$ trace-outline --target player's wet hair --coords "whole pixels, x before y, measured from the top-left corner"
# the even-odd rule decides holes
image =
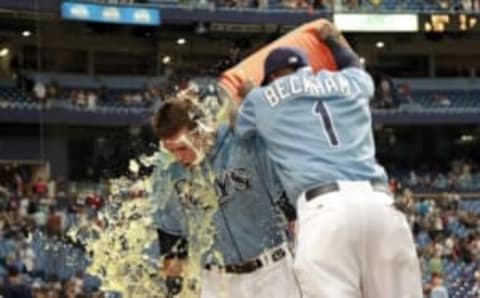
[[[174,136],[175,134],[183,128],[186,128],[190,130],[196,128],[196,122],[192,119],[191,114],[191,103],[186,101],[172,100],[167,100],[164,104],[159,107],[154,116],[152,122],[152,126],[155,136],[160,140]]]

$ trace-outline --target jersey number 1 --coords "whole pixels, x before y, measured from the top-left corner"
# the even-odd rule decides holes
[[[331,116],[327,106],[325,104],[322,100],[318,100],[315,104],[313,110],[315,115],[319,118],[323,125],[325,136],[326,136],[329,143],[331,147],[337,147],[340,145],[338,137],[335,131],[335,130]]]

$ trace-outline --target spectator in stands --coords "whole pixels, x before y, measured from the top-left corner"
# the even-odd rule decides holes
[[[103,203],[101,196],[94,192],[93,192],[89,194],[88,194],[86,199],[86,203],[89,207],[91,210],[98,211],[102,207]]]
[[[37,81],[39,82],[36,82],[33,88],[33,97],[40,103],[45,103],[47,98],[47,90],[45,85],[43,82]]]
[[[131,104],[134,105],[141,105],[143,101],[142,95],[140,93],[136,92],[132,94],[131,99]]]
[[[23,277],[20,273],[19,269],[14,266],[10,266],[8,269],[8,275],[5,284],[3,294],[4,298],[32,298],[32,292],[30,287],[25,284]]]
[[[80,295],[84,293],[84,273],[80,270],[75,273],[75,275],[67,282],[71,284],[72,290],[75,295]]]
[[[450,0],[437,0],[437,3],[440,9],[445,11],[450,10],[451,6]]]
[[[432,284],[431,289],[430,298],[448,298],[449,296],[447,290],[443,284],[443,280],[442,275],[438,273],[434,273],[433,275],[432,273]]]
[[[46,95],[47,99],[51,100],[52,99],[58,99],[58,98],[60,94],[60,88],[59,84],[55,81],[51,81],[46,87]]]
[[[21,174],[17,172],[14,175],[14,190],[16,195],[18,196],[22,196],[22,194],[24,187],[23,178]]]
[[[429,253],[431,256],[429,263],[428,261],[428,266],[429,272],[438,274],[442,274],[443,270],[443,261],[441,257],[442,257],[443,251],[443,247],[440,243],[432,242],[429,249]]]
[[[44,231],[47,223],[47,215],[44,206],[39,205],[34,215],[34,217],[35,225],[42,231]]]
[[[476,270],[474,274],[475,282],[469,294],[470,294],[472,298],[480,298],[480,271],[478,270]]]
[[[448,187],[449,186],[447,177],[442,173],[438,173],[434,179],[432,185],[434,188],[439,189],[447,189]]]
[[[409,104],[414,102],[414,100],[412,96],[412,93],[410,85],[408,82],[404,82],[406,83],[401,84],[398,89],[398,98],[399,104]]]
[[[24,196],[20,199],[19,208],[19,215],[22,217],[26,217],[28,214],[29,207],[30,203],[30,199],[28,197]]]
[[[442,107],[448,107],[451,105],[451,101],[450,100],[446,95],[442,94],[434,94],[433,97],[435,104],[436,105]]]
[[[86,106],[88,110],[93,110],[96,108],[97,102],[98,97],[96,93],[90,90],[90,91],[87,92],[87,104]]]
[[[40,197],[46,196],[47,194],[48,189],[48,185],[44,180],[42,177],[38,177],[34,184],[32,189],[34,194],[35,194]]]
[[[132,97],[131,97],[130,93],[125,93],[122,98],[123,104],[128,106],[129,105],[130,105],[132,101]]]
[[[375,99],[371,104],[376,108],[381,108],[381,109],[394,107],[394,87],[393,82],[387,75],[382,75],[377,83]]]
[[[71,102],[74,106],[82,107],[83,108],[87,106],[87,98],[86,91],[82,90],[73,90],[70,95],[70,98],[69,98]]]
[[[472,187],[473,183],[473,178],[472,178],[470,165],[465,163],[465,164],[462,165],[461,173],[459,174],[457,182],[459,187],[463,189],[467,189]]]
[[[411,187],[413,187],[417,186],[419,182],[417,176],[414,170],[410,171],[408,180],[407,181],[407,185]]]
[[[306,0],[282,0],[282,6],[287,8],[294,9],[306,9],[310,7],[310,3]]]
[[[446,238],[444,248],[443,255],[445,258],[452,259],[453,255],[453,250],[456,243],[456,237],[453,235],[450,236]]]
[[[48,216],[46,226],[47,224],[47,235],[50,237],[59,237],[61,232],[62,222],[60,215],[56,212],[55,206],[50,206],[50,211]]]
[[[24,264],[24,270],[28,275],[32,274],[34,270],[35,260],[36,256],[34,251],[25,238],[22,242],[21,245],[20,256],[22,260],[23,266]]]

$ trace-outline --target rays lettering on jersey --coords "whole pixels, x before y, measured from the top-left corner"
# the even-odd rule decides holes
[[[358,85],[355,81],[349,80],[340,73],[332,73],[321,79],[311,75],[300,75],[296,74],[288,76],[284,79],[277,80],[264,89],[264,97],[272,108],[278,105],[282,101],[295,95],[299,95],[325,97],[333,96],[337,95],[350,97],[353,92],[359,92],[360,89]]]
[[[248,170],[243,168],[237,168],[226,171],[219,177],[217,176],[215,181],[216,185],[216,189],[219,196],[220,202],[218,203],[222,204],[226,202],[234,193],[244,191],[251,189],[251,176]]]
[[[243,168],[234,168],[226,171],[219,176],[215,176],[214,187],[219,199],[219,204],[224,204],[227,200],[231,198],[234,193],[244,191],[251,189],[251,176],[248,170]],[[201,207],[203,206],[201,198],[197,194],[201,193],[200,189],[200,185],[186,178],[176,180],[174,187],[175,191],[181,203],[186,207]]]

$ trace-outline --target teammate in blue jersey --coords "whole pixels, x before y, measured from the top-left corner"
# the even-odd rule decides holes
[[[192,104],[184,101],[174,100],[163,105],[155,115],[154,126],[156,134],[164,148],[174,156],[177,161],[165,168],[158,166],[154,174],[153,197],[158,208],[156,223],[159,229],[161,252],[167,259],[167,275],[178,275],[182,272],[177,265],[182,263],[177,258],[187,256],[183,248],[179,257],[177,243],[183,243],[183,247],[198,249],[198,241],[207,241],[198,233],[211,223],[213,237],[208,249],[202,256],[203,275],[201,297],[206,298],[222,297],[229,298],[266,298],[277,297],[292,298],[299,297],[299,291],[293,273],[293,261],[287,247],[284,228],[285,221],[274,202],[284,191],[276,181],[268,159],[256,149],[263,146],[256,137],[241,139],[235,138],[228,124],[212,132],[194,116],[197,112]],[[216,201],[212,202],[210,197],[203,196],[205,190],[201,184],[206,181],[208,189],[215,189]],[[205,221],[212,209],[214,213],[210,223]],[[206,178],[199,183],[199,173]],[[194,92],[199,98],[202,92]]]
[[[386,172],[376,161],[369,102],[374,93],[374,84],[369,74],[364,71],[358,58],[346,41],[330,22],[326,22],[318,33],[332,52],[339,71],[321,71],[314,73],[308,66],[308,61],[302,50],[291,48],[278,48],[271,51],[265,62],[265,76],[261,87],[251,90],[240,106],[236,121],[236,132],[239,136],[249,138],[256,135],[265,142],[268,156],[274,163],[279,177],[298,213],[297,243],[294,266],[304,298],[355,298],[359,297],[378,298],[422,297],[421,279],[414,241],[404,214],[393,207],[393,199],[388,190]]]

